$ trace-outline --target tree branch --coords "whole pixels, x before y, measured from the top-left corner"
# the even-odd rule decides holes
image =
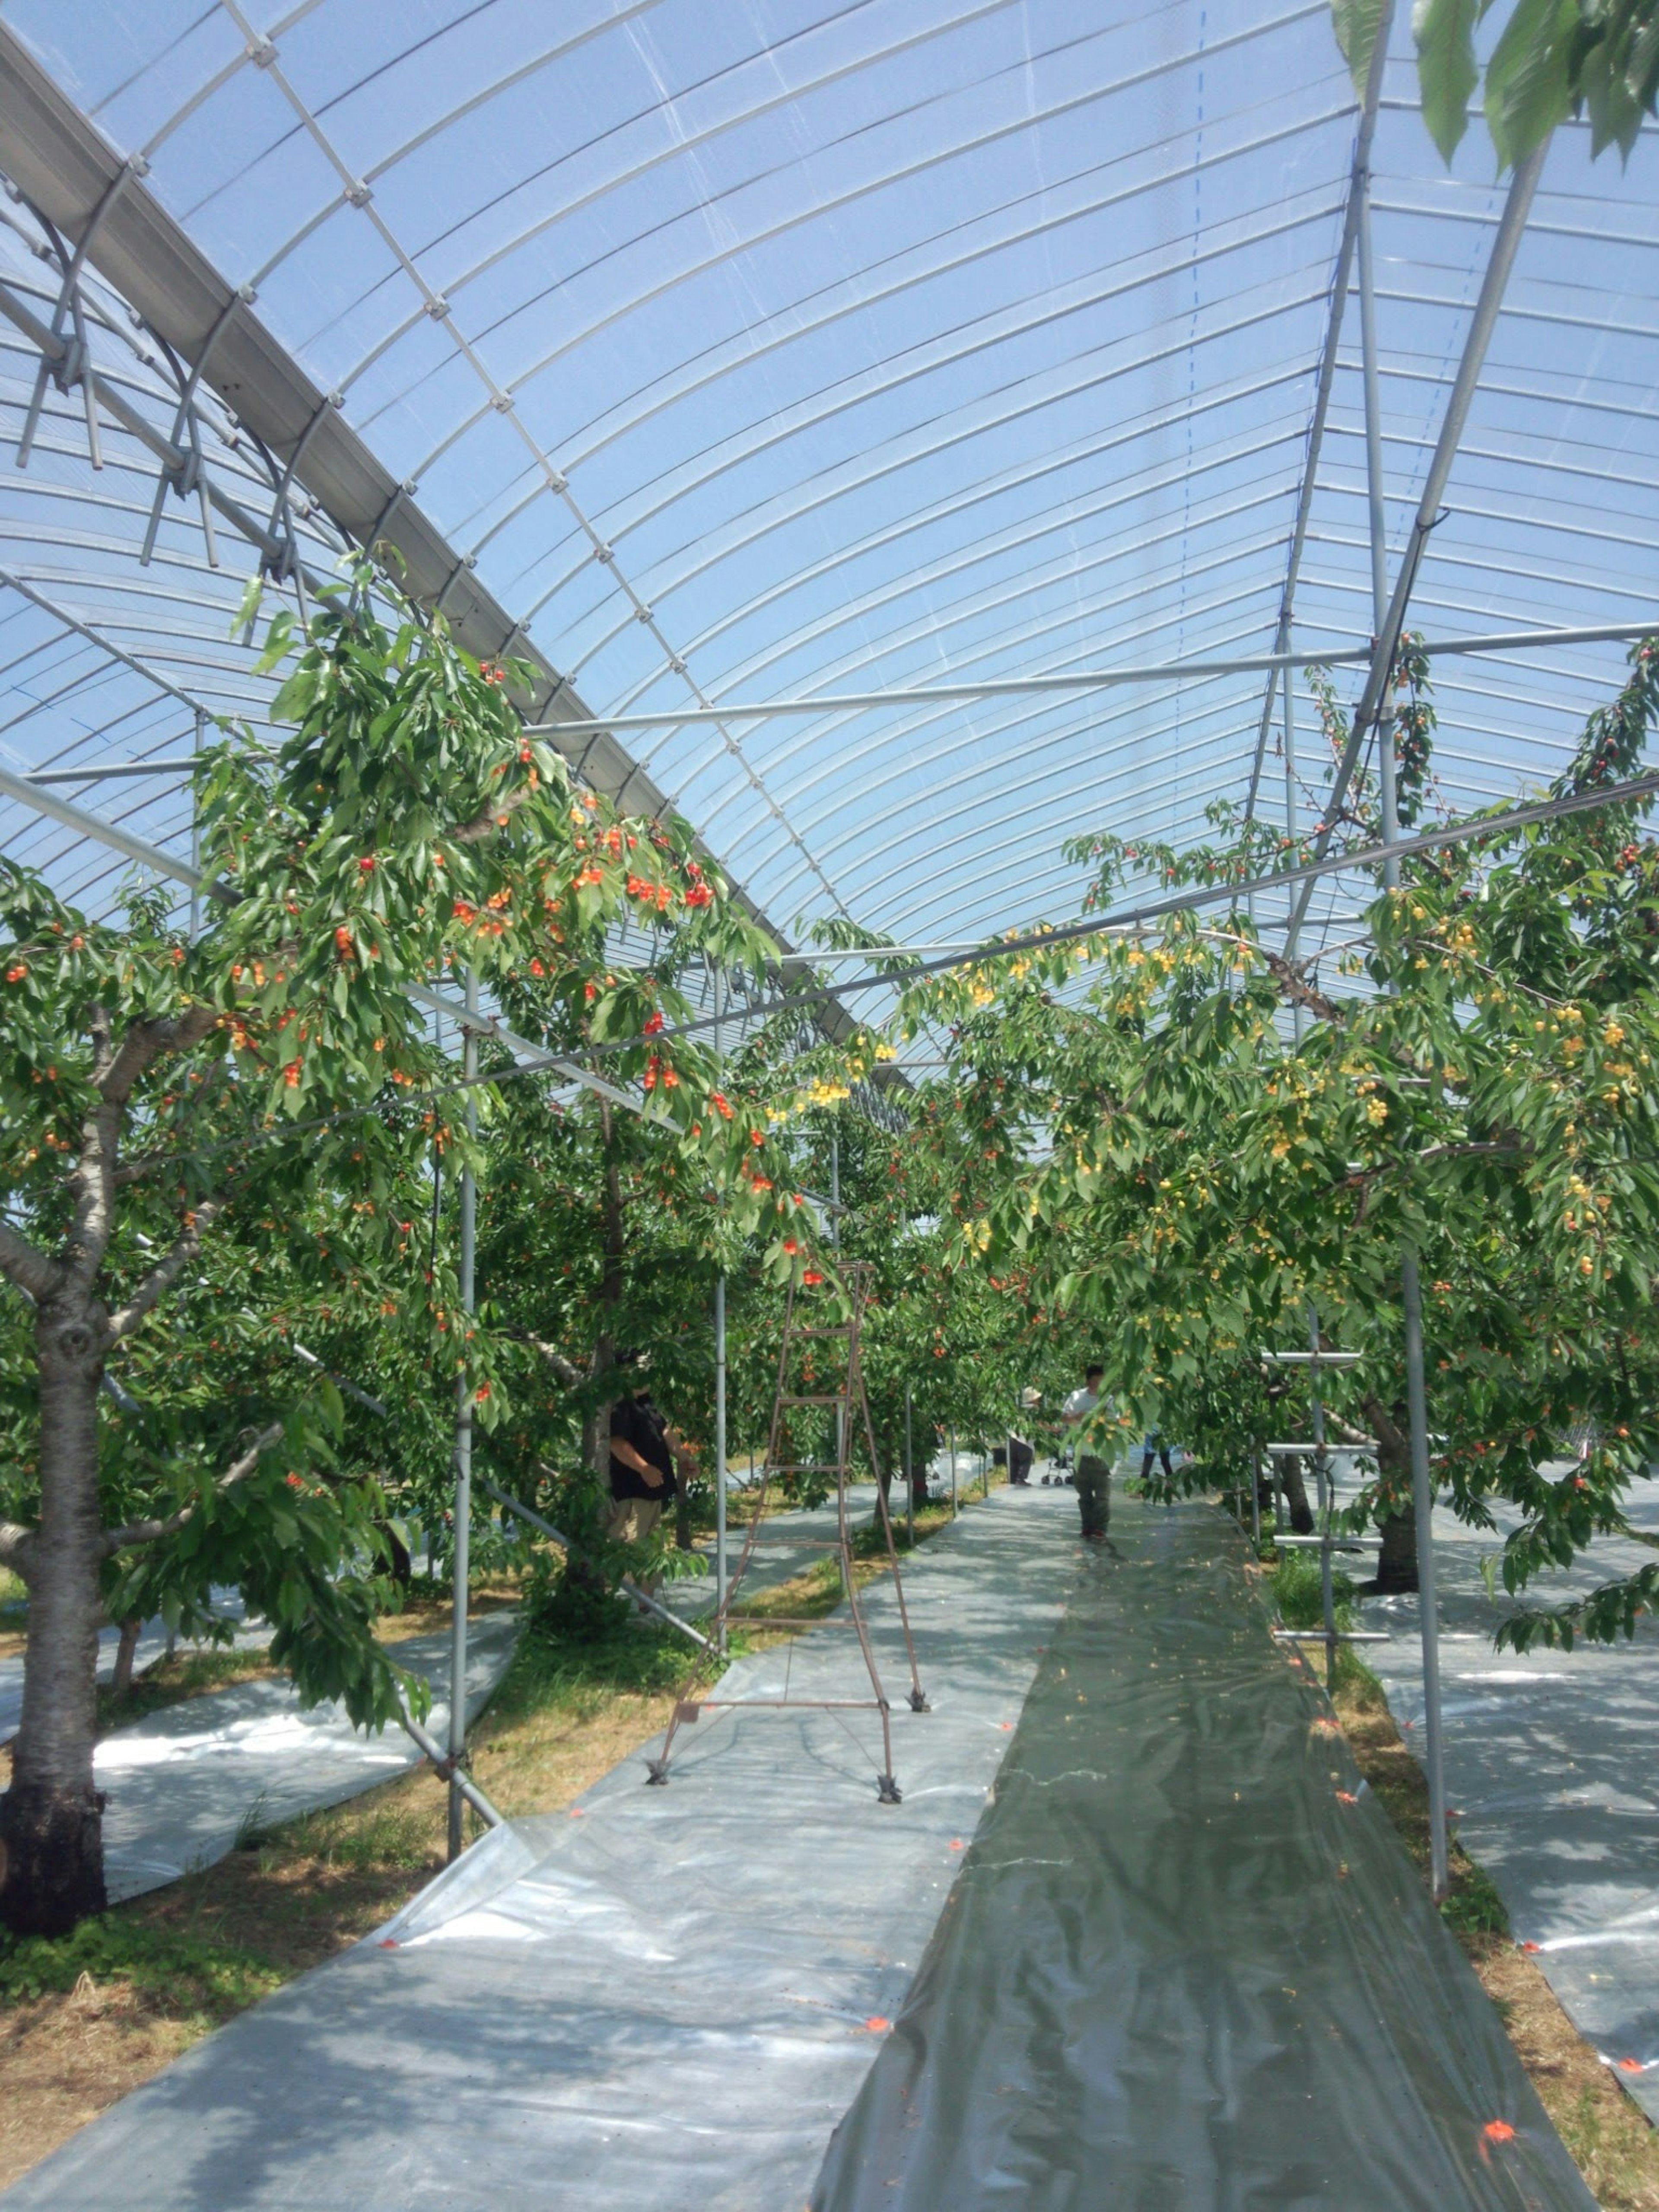
[[[106,1104],[124,1108],[139,1077],[155,1059],[165,1054],[187,1052],[204,1039],[221,1019],[218,1009],[205,1005],[190,1008],[181,1015],[136,1023],[129,1029],[101,1077],[96,1079],[96,1087]]]
[[[61,1265],[40,1251],[34,1244],[0,1220],[0,1271],[38,1303],[51,1297],[59,1287],[62,1275]]]
[[[161,1540],[180,1530],[193,1516],[198,1507],[194,1500],[165,1518],[134,1522],[104,1532],[100,1541],[104,1557],[123,1549]],[[283,1436],[283,1425],[278,1420],[264,1429],[215,1485],[215,1495],[222,1496],[255,1472],[263,1452]]]
[[[32,1560],[37,1540],[36,1532],[15,1523],[0,1521],[0,1565],[15,1573],[27,1583],[29,1578]]]
[[[113,1343],[131,1334],[199,1252],[201,1236],[228,1204],[228,1199],[222,1195],[203,1200],[195,1208],[183,1233],[141,1282],[129,1302],[109,1317],[110,1340]]]
[[[526,1344],[537,1352],[550,1366],[562,1386],[568,1389],[575,1389],[589,1379],[583,1370],[550,1345],[525,1329],[508,1332],[514,1339]]]
[[[451,830],[447,834],[451,841],[460,845],[476,845],[491,836],[533,794],[528,785],[521,785],[515,789],[490,802],[470,820]]]

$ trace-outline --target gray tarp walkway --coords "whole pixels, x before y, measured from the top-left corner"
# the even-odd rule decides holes
[[[1271,1645],[1237,1534],[1217,1511],[1127,1505],[1113,1515],[1117,1557],[1091,1560],[1031,1696],[988,1814],[908,2002],[833,2147],[812,2201],[818,2212],[1060,2212],[1094,2203],[1159,2212],[1330,2207],[1330,2212],[1593,2212],[1592,2200],[1549,2124],[1494,2013],[1359,1777],[1311,1679]]]
[[[567,1814],[524,1822],[489,1837],[383,1932],[241,2018],[82,2133],[5,2197],[6,2212],[507,2212],[599,2201],[623,2212],[798,2212],[838,2121],[853,2104],[819,2201],[955,2211],[1113,2203],[1147,2212],[1354,2208],[1590,2207],[1485,2000],[1323,1721],[1322,1701],[1271,1645],[1232,1532],[1215,1512],[1118,1508],[1119,1559],[1081,1551],[1069,1491],[995,1495],[927,1547],[907,1577],[933,1713],[915,1717],[901,1704],[890,1585],[870,1601],[890,1678],[902,1807],[875,1803],[876,1735],[867,1714],[709,1714],[683,1734],[670,1786],[653,1790],[629,1759]],[[832,1626],[734,1668],[728,1687],[856,1693],[854,1640]]]
[[[1496,1559],[1515,1514],[1504,1508],[1497,1533],[1473,1529],[1441,1508],[1435,1516],[1440,1602],[1443,1721],[1448,1796],[1462,1842],[1498,1887],[1516,1940],[1538,1947],[1537,1960],[1575,2026],[1601,2054],[1650,2118],[1659,2121],[1659,1632],[1644,1616],[1632,1643],[1527,1654],[1493,1651],[1492,1638],[1499,1618],[1516,1608],[1498,1583],[1495,1602],[1481,1578],[1482,1557]],[[1362,1655],[1383,1681],[1406,1741],[1420,1753],[1423,1709],[1417,1601],[1404,1597],[1363,1601],[1365,1627],[1387,1627],[1393,1639]],[[1525,1595],[1529,1605],[1558,1602],[1654,1562],[1653,1548],[1633,1540],[1600,1540],[1568,1572],[1540,1577]],[[1640,1485],[1627,1509],[1633,1527],[1659,1528],[1659,1485]]]
[[[763,1712],[706,1718],[682,1733],[671,1784],[647,1789],[641,1759],[626,1760],[566,1814],[520,1823],[483,1839],[391,1927],[396,1948],[370,1940],[233,2023],[88,2128],[5,2196],[6,2211],[329,2212],[543,2212],[555,2205],[799,2210],[836,2122],[855,2094],[881,2031],[866,2024],[897,2010],[981,1813],[1075,1567],[1075,1504],[1067,1491],[996,1496],[927,1546],[906,1577],[933,1712],[914,1716],[903,1704],[890,1587],[872,1589],[869,1608],[888,1675],[902,1806],[880,1807],[873,1787],[880,1737],[869,1713]],[[861,1674],[852,1635],[827,1626],[732,1670],[748,1692],[859,1695]]]

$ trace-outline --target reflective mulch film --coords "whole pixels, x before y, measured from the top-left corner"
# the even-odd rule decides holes
[[[1340,2208],[1340,2212],[1454,2212],[1454,2208],[1589,2208],[1593,2201],[1554,2134],[1490,2006],[1357,1771],[1318,1692],[1270,1643],[1236,1539],[1218,1516],[1126,1507],[1115,1520],[1115,1552],[1092,1561],[1030,1698],[988,1814],[893,2033],[835,2139],[812,2201],[815,2212],[1069,2211],[1069,2208]]]

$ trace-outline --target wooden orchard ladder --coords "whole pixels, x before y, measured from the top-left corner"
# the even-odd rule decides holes
[[[848,1320],[834,1325],[798,1323],[793,1287],[787,1299],[772,1417],[758,1501],[714,1626],[766,1628],[850,1627],[856,1635],[870,1683],[869,1698],[829,1699],[790,1696],[766,1698],[705,1697],[677,1704],[659,1757],[649,1762],[649,1783],[666,1784],[676,1733],[706,1711],[722,1709],[875,1711],[881,1720],[884,1763],[877,1782],[878,1802],[896,1804],[902,1799],[893,1770],[889,1701],[884,1693],[854,1572],[848,1493],[854,1422],[862,1431],[877,1482],[878,1510],[911,1677],[908,1703],[916,1713],[929,1710],[921,1685],[862,1373],[860,1353],[861,1325],[869,1292],[869,1267],[854,1262],[842,1270],[848,1293]],[[834,1474],[837,1510],[836,1534],[808,1545],[837,1558],[846,1610],[824,1620],[741,1613],[733,1607],[760,1540],[775,1476]],[[837,1388],[830,1389],[800,1388],[795,1370],[801,1346],[819,1343],[844,1347],[845,1365]],[[833,1416],[833,1457],[797,1460],[790,1413],[808,1409]],[[799,1546],[801,1540],[781,1536],[777,1541]]]

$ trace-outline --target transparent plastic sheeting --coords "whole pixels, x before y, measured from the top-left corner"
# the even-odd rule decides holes
[[[1485,1589],[1481,1559],[1496,1555],[1517,1516],[1500,1504],[1496,1530],[1472,1529],[1443,1510],[1436,1516],[1445,1759],[1449,1793],[1463,1843],[1500,1892],[1515,1938],[1528,1946],[1569,2017],[1650,2118],[1659,2123],[1659,1637],[1644,1617],[1632,1643],[1519,1654],[1493,1651],[1493,1629],[1516,1601]],[[1368,1650],[1407,1743],[1421,1755],[1422,1692],[1415,1654],[1417,1601],[1400,1596],[1365,1603],[1366,1626],[1388,1628],[1395,1641]],[[1568,1571],[1543,1577],[1526,1593],[1529,1604],[1557,1603],[1652,1562],[1650,1542],[1601,1539]],[[1647,1483],[1628,1502],[1632,1524],[1651,1534],[1659,1525],[1659,1499]]]
[[[1219,1515],[1128,1507],[1114,1516],[1117,1550],[1077,1592],[1030,1701],[988,1814],[895,2030],[835,2141],[812,2199],[813,2212],[1057,2212],[1085,2203],[1198,2212],[1253,2206],[1364,2212],[1592,2212],[1593,2201],[1552,2129],[1486,1996],[1437,1915],[1382,1812],[1364,1788],[1316,1690],[1273,1646],[1245,1580],[1242,1546]]]
[[[197,0],[10,0],[3,22],[141,177],[123,189],[161,208],[365,443],[505,613],[602,713],[1265,653],[1283,603],[1355,145],[1355,98],[1322,0],[1033,9],[1006,0],[788,0],[759,9],[684,0],[427,0],[416,9],[337,0],[202,7]],[[1076,911],[1087,879],[1060,842],[1101,825],[1132,839],[1203,837],[1206,803],[1249,790],[1267,684],[1241,672],[1130,692],[831,708],[805,720],[658,726],[629,746],[769,915],[845,915],[904,939],[957,939]],[[1659,132],[1644,131],[1623,166],[1571,121],[1557,130],[1411,611],[1431,637],[1648,621],[1659,599],[1659,420],[1654,410]],[[79,391],[52,389],[28,471],[0,470],[0,537],[39,604],[0,594],[0,702],[8,745],[28,763],[188,750],[193,706],[259,712],[272,684],[225,635],[252,554],[232,537],[212,570],[191,501],[167,499],[152,566],[138,566],[157,478],[154,453],[106,423],[105,469],[90,469]],[[1472,129],[1449,173],[1421,123],[1410,19],[1395,6],[1370,168],[1383,522],[1395,576],[1504,198],[1485,132]],[[1611,643],[1441,665],[1437,780],[1460,810],[1548,781],[1623,666]],[[1298,647],[1364,646],[1374,627],[1358,303],[1347,305],[1293,605]],[[94,356],[167,426],[172,378],[92,276]],[[49,320],[57,283],[25,210],[0,211],[0,272]],[[272,502],[251,443],[207,400],[210,469],[263,520]],[[89,791],[182,847],[189,815],[181,783]],[[0,815],[0,834],[73,879],[104,865],[18,807]],[[0,329],[0,449],[13,449],[34,381],[31,343]],[[1324,756],[1310,684],[1294,685],[1304,779]],[[70,179],[69,234],[82,234],[100,188]],[[1271,739],[1261,806],[1282,820],[1285,770]],[[330,517],[303,526],[325,568]]]
[[[107,1799],[104,1826],[107,1887],[112,1902],[141,1894],[227,1856],[250,1824],[264,1827],[347,1800],[420,1764],[422,1755],[404,1732],[395,1726],[374,1735],[356,1728],[336,1701],[303,1711],[292,1684],[284,1678],[240,1683],[168,1708],[106,1738],[97,1747],[94,1776]],[[515,1614],[500,1614],[471,1625],[466,1696],[470,1716],[479,1711],[510,1662],[519,1626]],[[398,1662],[434,1684],[433,1734],[447,1737],[450,1638],[445,1634],[408,1640],[394,1648]]]
[[[626,2212],[798,2212],[885,2026],[904,1996],[1008,1745],[1080,1551],[1071,1492],[1000,1492],[930,1543],[905,1580],[931,1712],[908,1711],[890,1583],[872,1586],[867,1606],[890,1698],[901,1806],[879,1806],[873,1786],[881,1739],[871,1712],[711,1713],[679,1734],[668,1787],[646,1787],[643,1756],[630,1756],[567,1812],[518,1822],[483,1839],[385,1930],[239,2019],[86,2129],[4,2197],[6,2212],[128,2212],[137,2192],[151,2212],[531,2212],[590,2203]],[[854,1636],[824,1625],[788,1646],[738,1661],[726,1679],[732,1692],[857,1697],[868,1692]]]

